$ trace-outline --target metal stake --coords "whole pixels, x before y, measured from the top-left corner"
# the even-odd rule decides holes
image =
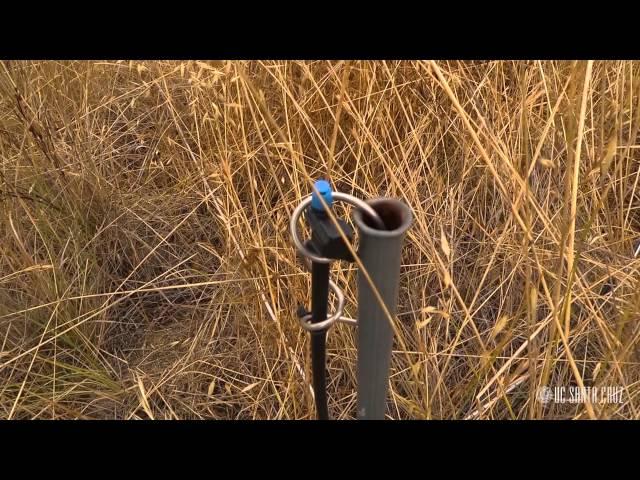
[[[298,316],[302,327],[311,333],[311,354],[315,402],[318,420],[329,419],[326,386],[326,335],[329,328],[337,321],[353,324],[353,320],[342,317],[345,299],[343,293],[329,277],[331,260],[353,261],[352,256],[338,232],[339,229],[348,239],[352,234],[350,227],[343,220],[337,219],[338,229],[330,222],[325,208],[330,209],[334,200],[346,202],[365,212],[368,221],[379,229],[383,229],[385,225],[382,219],[371,205],[350,195],[338,192],[332,192],[328,182],[320,180],[315,183],[314,192],[300,203],[293,212],[290,222],[290,229],[294,245],[300,254],[305,257],[312,274],[312,303],[311,312],[307,312],[303,305],[298,308]],[[297,221],[305,210],[312,232],[312,239],[303,243],[297,235]],[[328,295],[331,288],[338,300],[337,311],[328,317]]]

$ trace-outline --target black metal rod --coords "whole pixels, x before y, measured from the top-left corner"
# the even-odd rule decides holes
[[[313,379],[313,383],[317,416],[318,420],[325,420],[329,419],[326,387],[326,330],[311,333],[311,355]],[[316,323],[326,320],[328,308],[329,280],[329,264],[312,262],[312,267],[311,271],[312,277],[312,314],[311,323]]]

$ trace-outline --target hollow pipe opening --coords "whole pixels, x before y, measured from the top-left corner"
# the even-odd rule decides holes
[[[365,202],[373,208],[382,220],[385,226],[384,230],[377,228],[375,222],[371,216],[360,210],[355,210],[353,216],[355,222],[360,230],[367,235],[382,237],[395,237],[403,234],[409,227],[412,221],[412,212],[406,204],[399,200],[391,198],[377,198]]]

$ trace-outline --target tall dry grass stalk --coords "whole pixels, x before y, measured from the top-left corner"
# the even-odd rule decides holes
[[[291,212],[318,177],[329,178],[335,189],[361,197],[391,196],[403,199],[415,212],[403,259],[388,412],[390,418],[638,418],[640,314],[640,256],[634,256],[640,237],[640,66],[633,62],[446,62],[440,61],[186,62],[2,62],[0,66],[0,342],[0,418],[314,418],[306,337],[294,316],[296,305],[309,303],[310,277],[291,246],[287,226]],[[330,410],[335,419],[355,417],[355,331],[340,324],[330,331],[328,359]],[[541,403],[537,397],[540,386],[622,386],[623,403]],[[347,296],[346,316],[356,317],[356,265],[334,265],[334,277]]]

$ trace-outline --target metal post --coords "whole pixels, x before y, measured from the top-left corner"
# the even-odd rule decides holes
[[[340,219],[335,219],[337,225],[329,219],[325,208],[330,209],[334,200],[349,203],[365,213],[367,217],[367,222],[377,228],[384,229],[385,225],[377,212],[366,202],[348,194],[332,191],[328,182],[319,179],[314,185],[313,193],[302,201],[295,209],[291,217],[289,226],[293,242],[299,253],[309,261],[308,266],[312,273],[312,307],[310,313],[300,304],[297,313],[301,326],[311,333],[311,354],[315,400],[318,419],[329,419],[326,386],[326,332],[337,320],[352,324],[354,320],[342,318],[345,300],[343,292],[329,277],[330,269],[329,265],[333,260],[354,261],[351,251],[346,245],[351,242],[353,232],[347,223]],[[312,238],[306,242],[302,242],[297,231],[297,222],[305,210],[307,220],[312,232]],[[336,311],[328,317],[328,289],[332,290],[338,302]]]
[[[393,337],[393,332],[388,318],[380,305],[365,276],[359,271],[358,278],[358,302],[357,411],[358,419],[384,420]],[[392,317],[395,316],[398,292],[401,252],[404,236],[412,221],[412,214],[407,205],[397,199],[381,198],[366,202],[379,214],[387,230],[372,227],[373,221],[360,210],[354,211],[354,219],[360,234],[360,247],[358,253],[364,267],[372,280]]]
[[[311,354],[314,390],[317,416],[319,420],[329,420],[326,384],[326,343],[327,329],[317,331],[311,332]],[[329,288],[329,282],[330,264],[312,261],[311,271],[312,275],[312,290],[311,323],[316,324],[327,320]],[[323,197],[327,208],[331,208],[332,200],[332,191],[328,182],[320,180],[315,182],[310,209],[312,214],[319,220],[314,225],[322,225],[322,221],[327,219],[325,207],[318,197]],[[324,237],[320,238],[319,232],[315,231],[312,223],[312,239],[309,246],[318,254],[325,254]]]
[[[327,329],[318,331],[311,332],[311,353],[313,382],[317,417],[320,421],[329,419],[326,386],[326,337]],[[327,319],[329,285],[329,264],[312,262],[312,313],[311,323],[318,323]]]

